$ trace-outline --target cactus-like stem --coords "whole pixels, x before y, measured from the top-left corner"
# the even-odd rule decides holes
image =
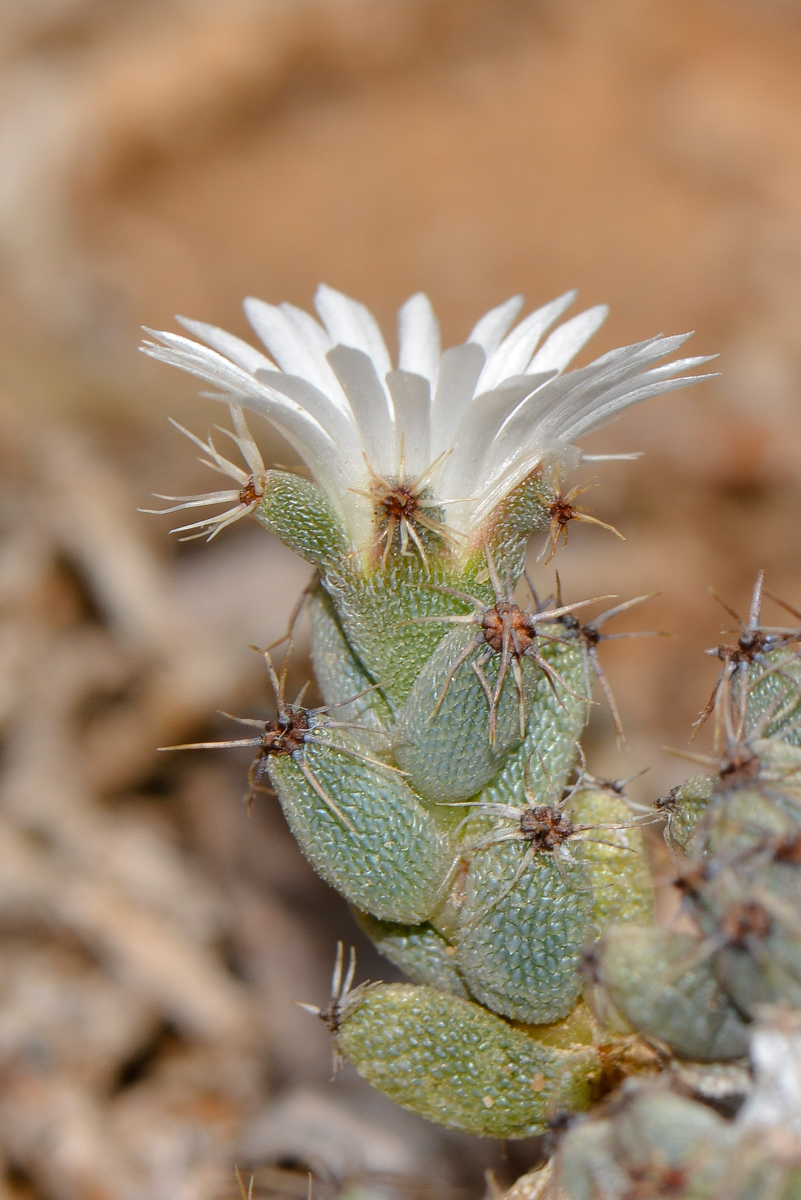
[[[394,367],[377,325],[364,307],[324,286],[317,294],[320,323],[295,308],[248,301],[247,312],[271,357],[217,329],[187,321],[196,341],[170,333],[155,333],[145,352],[201,376],[228,400],[242,466],[190,433],[209,467],[232,481],[223,492],[170,498],[168,511],[193,510],[181,533],[212,537],[248,515],[316,568],[307,596],[313,662],[324,705],[309,710],[284,698],[285,675],[264,652],[278,707],[277,721],[243,720],[254,735],[223,744],[252,746],[251,800],[268,777],[300,847],[319,874],[348,900],[363,931],[411,983],[356,986],[339,947],[330,1002],[316,1013],[329,1025],[337,1050],[372,1084],[418,1115],[481,1136],[521,1139],[560,1125],[560,1117],[585,1110],[628,1075],[662,1075],[628,1083],[615,1103],[569,1131],[555,1166],[538,1180],[562,1200],[789,1199],[797,1182],[790,1169],[760,1192],[768,1161],[755,1142],[754,1120],[772,1122],[763,1102],[740,1130],[665,1083],[666,1077],[701,1095],[730,1084],[766,1003],[801,1010],[801,614],[783,602],[785,627],[762,624],[763,578],[758,576],[747,621],[723,605],[739,626],[737,642],[713,648],[723,668],[697,724],[715,718],[716,755],[695,756],[703,770],[652,806],[631,804],[622,784],[590,777],[580,744],[598,682],[622,742],[622,718],[598,658],[603,639],[634,635],[600,630],[649,597],[622,600],[589,619],[574,614],[606,596],[563,604],[557,577],[556,600],[540,602],[524,570],[531,535],[544,534],[539,557],[550,563],[575,520],[618,532],[577,504],[590,481],[568,482],[582,456],[574,441],[640,399],[704,378],[679,374],[705,358],[656,365],[685,339],[657,337],[604,355],[577,372],[565,367],[606,313],[599,306],[545,337],[572,297],[545,304],[510,332],[516,301],[487,313],[463,344],[440,354],[437,322],[427,298],[415,295],[400,312],[400,361]],[[657,926],[644,826],[662,819],[683,911],[675,929]],[[246,407],[267,417],[303,458],[312,477],[267,468],[244,419]],[[724,1159],[731,1143],[746,1164],[735,1182]],[[796,1149],[775,1143],[795,1171],[801,1156],[801,1116]],[[216,505],[223,511],[197,520],[195,510]]]

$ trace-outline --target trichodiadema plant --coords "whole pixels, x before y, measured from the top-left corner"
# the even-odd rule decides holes
[[[245,310],[265,350],[199,321],[181,321],[193,337],[155,333],[145,352],[201,377],[230,408],[236,462],[189,433],[230,487],[196,497],[168,497],[168,512],[215,509],[179,527],[184,536],[209,538],[248,513],[316,569],[308,591],[314,668],[324,704],[312,709],[285,697],[285,674],[264,651],[277,702],[275,722],[248,721],[250,736],[224,744],[254,747],[250,793],[269,782],[304,853],[319,873],[350,902],[359,925],[410,983],[357,985],[339,950],[332,998],[316,1011],[330,1027],[336,1052],[396,1102],[432,1120],[479,1135],[511,1139],[562,1131],[556,1155],[528,1191],[580,1200],[644,1200],[654,1197],[801,1197],[801,872],[801,627],[761,625],[762,579],[737,644],[715,649],[724,666],[705,713],[718,725],[719,758],[649,810],[627,802],[623,785],[600,782],[586,773],[579,743],[598,678],[620,723],[596,653],[605,622],[645,597],[627,599],[589,620],[584,608],[610,598],[540,599],[524,576],[527,544],[538,530],[549,561],[574,520],[598,522],[577,503],[583,488],[569,481],[584,456],[574,442],[636,402],[702,380],[703,357],[672,359],[686,337],[657,337],[610,352],[577,371],[566,368],[607,315],[602,306],[556,324],[575,297],[570,292],[514,324],[523,302],[517,297],[484,315],[463,344],[443,351],[429,299],[418,293],[400,309],[398,365],[394,365],[371,313],[348,297],[322,286],[315,297],[319,321],[297,307],[247,300]],[[641,826],[659,820],[664,824],[684,905],[674,925],[657,927]],[[245,408],[266,418],[298,452],[311,476],[266,467],[244,420]]]

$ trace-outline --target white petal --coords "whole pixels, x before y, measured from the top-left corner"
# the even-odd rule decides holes
[[[576,290],[571,290],[531,313],[507,336],[487,362],[479,382],[480,389],[489,391],[499,386],[505,379],[525,371],[540,339],[546,331],[574,301],[577,295]]]
[[[523,295],[517,295],[491,310],[480,319],[471,332],[467,340],[481,346],[488,358],[494,353],[523,306],[524,300]]]
[[[679,360],[659,368],[642,371],[642,366],[671,352],[686,339],[686,335],[672,338],[659,338],[611,352],[586,368],[554,380],[521,404],[504,425],[480,465],[480,471],[489,492],[503,479],[505,488],[513,486],[533,467],[546,450],[559,449],[611,419],[625,409],[649,397],[700,381],[708,376],[672,378],[678,371],[690,369],[707,361],[707,357]]]
[[[649,367],[643,371],[642,367],[662,356],[652,351],[644,364],[641,356],[633,370],[608,372],[596,382],[589,378],[582,386],[569,389],[558,403],[553,405],[553,416],[562,426],[567,415],[574,419],[597,408],[599,404],[614,400],[645,384],[671,378],[682,372],[704,364],[716,356],[703,356],[678,360],[659,367]]]
[[[628,383],[641,373],[642,366],[663,356],[663,352],[654,345],[660,339],[653,339],[644,343],[612,351],[585,367],[560,376],[553,380],[544,391],[540,391],[520,405],[507,421],[499,436],[525,440],[526,430],[537,427],[541,434],[543,426],[558,427],[567,419],[571,420],[587,406],[591,407],[598,402],[598,398],[609,390]]]
[[[399,369],[388,373],[386,379],[393,400],[399,453],[402,449],[406,474],[414,477],[420,474],[430,465],[432,458],[430,443],[430,385],[428,379],[409,371]]]
[[[608,422],[625,409],[646,399],[716,377],[718,373],[713,372],[689,377],[685,376],[675,378],[666,375],[661,378],[653,378],[660,374],[655,371],[647,373],[641,386],[633,389],[627,388],[617,396],[605,396],[603,402],[577,418],[573,424],[564,426],[563,440],[572,441]],[[707,356],[687,361],[683,369],[688,365],[697,366],[717,356]]]
[[[342,386],[355,418],[364,452],[372,469],[378,474],[391,475],[397,468],[397,448],[395,443],[394,414],[388,394],[378,377],[373,360],[363,351],[341,344],[329,352],[328,359]]]
[[[295,402],[268,387],[212,350],[179,336],[164,332],[149,331],[164,345],[144,344],[141,350],[149,356],[176,366],[225,389],[226,394],[219,398],[259,413],[278,429],[308,465],[314,477],[329,493],[335,505],[341,508],[341,497],[344,490],[353,485],[354,478],[343,458],[342,450],[320,424]]]
[[[276,392],[291,399],[317,420],[340,448],[344,458],[353,452],[359,453],[359,432],[349,406],[346,412],[334,404],[328,396],[324,394],[306,379],[286,372],[272,371],[257,371],[256,379]]]
[[[275,306],[250,296],[242,303],[245,313],[255,331],[274,356],[282,370],[305,378],[338,403],[342,404],[342,392],[324,356],[333,345],[324,329],[308,314],[301,314],[308,319],[304,322],[297,317],[300,311],[290,306]]]
[[[333,348],[333,343],[328,333],[312,315],[293,305],[283,302],[279,307],[289,322],[296,330],[303,344],[313,352],[320,376],[316,386],[339,402],[345,398],[326,358],[326,354]],[[311,382],[315,383],[314,379],[307,375]]]
[[[425,377],[429,380],[432,396],[436,389],[441,350],[440,327],[429,298],[423,293],[418,293],[407,300],[398,312],[399,369]]]
[[[342,454],[342,447],[337,445],[319,423],[301,409],[294,411],[276,402],[273,407],[265,397],[254,397],[241,400],[243,405],[265,417],[283,436],[309,468],[314,479],[327,493],[335,509],[341,513],[343,509],[343,496],[359,477],[349,469],[348,458]]]
[[[258,393],[260,389],[252,374],[233,363],[214,350],[181,336],[162,331],[145,330],[156,338],[161,345],[145,342],[141,348],[142,352],[155,359],[171,363],[235,394],[247,394],[253,391]]]
[[[322,360],[326,354],[333,344],[329,335],[323,327],[311,314],[300,308],[287,302],[282,302],[278,307],[290,323],[295,327],[306,343],[314,348]]]
[[[431,452],[433,457],[451,448],[453,431],[474,396],[475,388],[485,362],[484,350],[477,343],[469,342],[450,348],[442,354],[437,390],[432,404],[431,417]]]
[[[610,352],[586,367],[563,376],[548,387],[546,408],[544,412],[515,413],[502,433],[516,436],[514,425],[521,427],[523,421],[536,421],[547,438],[553,436],[563,441],[565,429],[585,413],[591,413],[601,404],[642,385],[652,373],[645,369],[675,350],[690,335],[682,335],[672,338],[659,337],[637,345]],[[678,362],[659,369],[671,375],[684,368]]]
[[[608,305],[599,305],[580,314],[557,328],[531,360],[529,371],[535,373],[553,369],[563,370],[602,325],[609,313]]]
[[[443,493],[449,497],[463,497],[475,490],[476,480],[481,478],[481,465],[498,432],[511,412],[515,411],[525,399],[544,386],[556,374],[552,372],[537,376],[528,376],[508,381],[507,385],[476,398],[462,418],[453,435],[454,451],[445,465],[442,483]]]
[[[488,475],[496,473],[492,463],[506,463],[523,447],[535,441],[540,447],[563,439],[562,430],[584,412],[594,410],[604,396],[617,388],[637,386],[631,382],[639,375],[643,355],[649,352],[661,357],[661,351],[656,351],[649,342],[646,346],[633,347],[611,353],[582,369],[557,378],[520,404],[501,429],[487,455],[484,468]]]
[[[178,315],[176,318],[179,323],[201,341],[252,374],[259,368],[269,369],[274,368],[274,363],[260,351],[241,339],[215,326]]]
[[[372,360],[378,378],[382,381],[393,367],[381,332],[373,316],[365,306],[322,283],[318,288],[315,298],[315,304],[334,345],[341,344],[361,351]]]

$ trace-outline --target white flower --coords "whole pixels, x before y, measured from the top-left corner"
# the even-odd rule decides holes
[[[559,325],[543,342],[542,338],[576,298],[572,291],[543,306],[511,328],[522,307],[522,296],[513,298],[483,316],[464,344],[441,352],[439,326],[428,297],[419,292],[404,304],[398,315],[399,361],[395,369],[376,321],[363,305],[322,284],[314,298],[320,321],[289,303],[276,306],[251,298],[243,303],[247,317],[272,357],[217,327],[179,317],[179,321],[199,341],[167,332],[148,331],[155,340],[143,344],[144,353],[195,374],[222,391],[218,398],[264,415],[298,452],[343,519],[355,546],[362,546],[372,530],[371,481],[423,477],[447,508],[447,525],[459,535],[481,522],[500,499],[546,458],[573,468],[580,458],[572,442],[641,400],[709,377],[680,375],[708,361],[709,357],[686,358],[655,367],[691,336],[657,337],[607,353],[584,368],[566,373],[565,368],[606,319],[607,306],[596,306]]]

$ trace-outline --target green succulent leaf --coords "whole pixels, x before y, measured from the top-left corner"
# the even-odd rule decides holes
[[[410,926],[378,920],[366,913],[355,910],[355,916],[360,926],[372,941],[381,954],[402,971],[415,983],[424,984],[465,999],[469,999],[469,993],[456,966],[455,948],[429,924]]]
[[[459,915],[459,929],[456,940],[458,966],[473,995],[496,1012],[523,1022],[547,1023],[568,1015],[583,988],[579,962],[591,928],[592,890],[582,861],[581,846],[572,846],[570,851],[535,851],[522,841],[493,844],[477,853],[467,873],[464,902]]]
[[[665,1041],[679,1057],[705,1062],[738,1058],[746,1053],[748,1044],[747,1028],[738,1012],[715,979],[714,965],[708,955],[697,955],[698,939],[692,935],[651,927],[617,925],[609,928],[595,950],[596,975],[613,1005],[639,1033]]]
[[[341,561],[348,553],[346,537],[343,527],[324,491],[311,481],[291,472],[269,471],[265,477],[263,494],[254,514],[258,522],[298,555],[321,570]]]
[[[444,637],[417,678],[393,730],[394,757],[423,797],[434,803],[452,803],[471,797],[500,771],[509,750],[521,742],[519,698],[511,670],[503,683],[495,713],[494,730],[491,726],[491,702],[474,667],[479,666],[490,689],[495,690],[501,661],[485,661],[482,650],[473,646],[476,639],[475,625],[459,625]],[[537,669],[531,661],[523,662],[524,684],[532,689]]]
[[[317,585],[310,602],[311,632],[311,656],[316,678],[326,704],[337,706],[336,715],[339,720],[364,724],[367,728],[385,730],[391,720],[391,712],[383,696],[347,641],[332,601],[321,585]]]
[[[349,731],[335,729],[330,732],[330,744],[308,743],[295,755],[272,756],[268,761],[269,775],[290,826],[303,851],[318,873],[355,905],[382,919],[411,924],[424,923],[441,904],[455,868],[455,853],[435,819],[398,773],[355,756],[364,752],[361,740]]]
[[[396,984],[373,987],[342,1021],[337,1036],[338,1049],[370,1083],[405,1108],[444,1125],[481,1136],[500,1138],[524,1138],[544,1131],[550,1116],[588,1108],[599,1069],[599,1054],[593,1047],[577,1045],[565,1050],[545,1044],[478,1005],[430,987]]]
[[[654,913],[653,887],[641,829],[632,823],[632,813],[621,798],[610,790],[591,787],[575,792],[564,810],[575,824],[591,826],[582,839],[583,866],[592,888],[593,898],[593,925],[598,936],[611,923],[633,922],[642,924],[653,921]],[[608,828],[620,824],[624,828]]]

